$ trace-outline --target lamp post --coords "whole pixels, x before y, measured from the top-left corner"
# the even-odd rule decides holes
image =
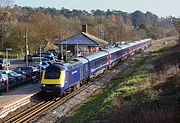
[[[64,60],[64,43],[61,42],[61,60],[65,61]],[[63,35],[63,41],[65,41],[65,37]]]
[[[28,47],[27,43],[28,45],[27,40],[27,30],[25,28],[25,35],[23,37],[25,40],[25,55],[26,67],[28,66]]]
[[[11,51],[13,49],[11,48],[6,48],[6,66],[8,71],[8,51]]]
[[[40,79],[41,77],[41,70],[42,72],[41,67],[42,61],[41,57],[42,47],[46,46],[41,44],[40,45],[40,60],[39,58],[40,64]]]
[[[8,51],[11,51],[13,49],[11,48],[6,48],[6,69],[9,70],[8,67],[9,63],[8,62]],[[8,79],[9,79],[7,75],[7,80],[6,85],[7,93],[9,90]]]
[[[6,53],[5,51],[6,56],[6,60],[8,60],[8,51],[6,47]]]
[[[61,44],[61,60],[64,60],[63,54],[64,56],[63,51],[63,44]]]

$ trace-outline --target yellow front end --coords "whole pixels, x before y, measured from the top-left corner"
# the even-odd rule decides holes
[[[52,94],[62,95],[64,91],[64,87],[65,75],[65,71],[61,70],[62,71],[43,71],[42,79],[41,84],[41,89],[43,93],[52,93],[50,94],[54,93]]]
[[[64,85],[65,75],[65,71],[61,70],[63,71],[60,71],[60,77],[56,79],[46,79],[45,76],[45,72],[47,71],[43,71],[42,80],[41,79],[41,84],[47,85],[50,84],[61,85],[62,88]]]

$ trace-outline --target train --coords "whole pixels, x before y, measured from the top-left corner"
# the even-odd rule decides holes
[[[65,63],[55,63],[49,66],[44,70],[42,74],[41,85],[41,90],[43,93],[47,93],[54,94],[60,96],[67,93],[71,92],[73,90],[77,89],[82,85],[86,83],[91,79],[96,77],[101,74],[106,70],[111,68],[116,65],[121,61],[122,61],[135,54],[142,51],[148,47],[152,44],[152,40],[150,39],[143,39],[129,43],[118,45],[114,47],[110,48],[102,49],[99,51],[88,55],[82,56],[77,57]]]

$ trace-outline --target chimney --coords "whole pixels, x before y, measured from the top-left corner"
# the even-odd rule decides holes
[[[82,25],[82,32],[87,33],[87,25]]]

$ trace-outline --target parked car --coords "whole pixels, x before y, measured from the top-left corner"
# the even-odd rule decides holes
[[[17,81],[25,81],[26,80],[26,76],[22,74],[19,73],[19,74],[14,71],[10,70],[9,69],[8,74],[11,78],[12,77],[16,78]]]
[[[45,52],[44,57],[54,57],[54,54],[50,52]]]
[[[8,77],[1,72],[0,73],[0,92],[2,92],[6,89],[6,85],[8,78],[7,80]]]
[[[35,76],[37,76],[37,72],[39,72],[36,70],[38,69],[32,66],[27,66],[29,67],[18,67],[13,70],[14,71],[17,73],[21,73],[20,74],[26,75],[26,79],[29,81],[36,81],[37,77]]]
[[[54,63],[56,62],[52,61],[48,60],[50,61],[45,61],[50,65]]]
[[[0,70],[4,69],[8,66],[10,65],[10,61],[8,59],[0,58]]]
[[[55,49],[51,49],[47,51],[50,52],[54,54],[54,55],[58,55],[58,51]]]
[[[14,77],[13,77],[8,74],[9,72],[9,70],[1,70],[0,72],[5,76],[6,76],[7,81],[6,79],[5,81],[5,85],[8,80],[8,87],[11,88],[15,87],[17,84],[17,79]]]
[[[38,69],[40,69],[40,66],[42,70],[43,70],[50,65],[47,61],[43,61],[41,62],[34,62],[33,66],[37,68]]]
[[[43,53],[42,51],[40,55],[39,51],[38,53],[34,53],[33,56],[34,57],[41,57],[39,56],[44,57],[45,55],[44,51]]]
[[[53,57],[45,56],[44,59],[48,59],[45,61],[51,61],[55,62],[57,58],[56,59],[53,55]]]
[[[8,76],[7,75],[2,72],[4,71],[0,71],[0,83],[2,84],[3,82],[3,84],[8,81]]]
[[[0,70],[3,70],[4,68],[3,64],[1,62],[0,64]]]

